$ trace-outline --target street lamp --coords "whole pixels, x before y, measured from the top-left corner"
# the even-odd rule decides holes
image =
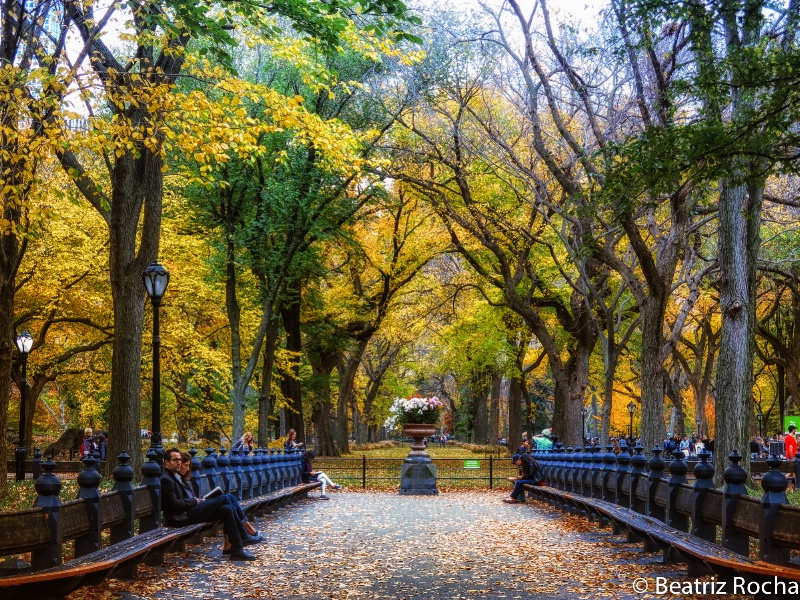
[[[757,407],[757,412],[756,417],[758,421],[759,427],[759,437],[763,438],[764,435],[763,430],[763,425],[764,415],[760,408],[761,407]]]
[[[632,400],[627,406],[630,418],[629,427],[629,438],[633,440],[633,416],[636,409],[636,405]]]
[[[146,291],[151,300],[153,308],[153,334],[152,341],[153,351],[152,404],[151,442],[150,447],[157,455],[157,462],[162,465],[163,450],[160,417],[160,352],[159,313],[160,303],[169,282],[170,274],[159,262],[154,262],[143,272],[142,277]]]
[[[581,436],[581,446],[585,445],[587,435],[586,434],[585,419],[588,414],[589,410],[587,407],[583,406],[581,409],[582,426],[581,431],[582,431]]]
[[[26,413],[27,379],[27,360],[33,344],[33,338],[26,330],[16,338],[16,346],[22,362],[22,383],[20,389],[20,402],[19,421],[18,444],[15,450],[16,474],[16,480],[20,481],[25,479],[25,460],[27,455],[27,451],[25,435]]]

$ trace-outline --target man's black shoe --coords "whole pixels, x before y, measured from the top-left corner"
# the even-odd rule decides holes
[[[243,546],[247,546],[257,544],[264,541],[264,537],[260,535],[254,536],[248,536],[243,539]]]
[[[243,549],[232,549],[230,553],[230,560],[235,561],[252,561],[256,560],[256,556],[247,552]]]

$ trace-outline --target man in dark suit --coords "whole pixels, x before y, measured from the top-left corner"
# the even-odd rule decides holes
[[[190,486],[184,483],[180,475],[181,459],[180,450],[170,449],[164,453],[164,471],[161,476],[162,496],[162,507],[168,525],[179,526],[204,522],[222,521],[224,532],[230,543],[230,549],[223,550],[224,554],[229,552],[231,560],[255,560],[255,556],[245,551],[243,547],[263,540],[260,536],[250,536],[246,531],[228,497],[224,494],[205,500],[195,496]]]

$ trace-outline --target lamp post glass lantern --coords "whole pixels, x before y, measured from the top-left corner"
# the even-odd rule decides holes
[[[764,415],[763,413],[759,408],[756,416],[758,421],[759,433],[759,437],[763,438],[764,435],[763,430],[763,425]]]
[[[25,331],[16,338],[16,345],[21,361],[21,370],[20,403],[18,437],[18,442],[15,452],[15,477],[17,481],[25,479],[25,461],[27,454],[27,449],[25,435],[26,411],[27,389],[27,360],[33,344],[33,339],[29,332]]]
[[[151,439],[150,449],[156,453],[158,463],[162,465],[163,450],[160,417],[160,333],[159,312],[161,301],[170,279],[170,274],[159,262],[153,262],[142,274],[143,282],[147,293],[151,300],[153,308],[153,335],[152,339],[153,355],[152,400]]]
[[[635,412],[636,408],[636,404],[632,401],[627,406],[630,417],[629,426],[629,437],[632,441],[633,435],[633,416]]]

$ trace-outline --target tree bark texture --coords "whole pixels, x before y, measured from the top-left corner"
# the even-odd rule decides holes
[[[148,265],[157,259],[160,240],[163,181],[161,157],[143,148],[139,155],[127,154],[117,159],[112,176],[113,193],[108,219],[110,235],[109,264],[114,320],[111,393],[108,412],[109,418],[109,432],[108,451],[111,457],[124,450],[132,456],[131,464],[137,472],[143,460],[141,449],[141,365],[145,294],[141,276]],[[168,293],[162,302],[169,303]],[[152,425],[147,417],[148,428]]]
[[[486,370],[481,370],[474,373],[470,386],[472,431],[471,442],[475,444],[482,444],[484,445],[488,443],[488,398],[490,393],[491,381],[490,373]]]
[[[272,391],[274,360],[277,337],[279,330],[277,322],[273,322],[268,331],[262,353],[262,373],[260,385],[258,412],[258,444],[265,447],[271,441],[274,430],[273,422],[274,402]]]
[[[331,420],[333,407],[331,397],[331,374],[337,363],[337,357],[335,353],[313,352],[310,357],[314,379],[312,387],[312,419],[315,437],[314,450],[318,456],[328,456],[339,457],[340,453],[331,426]]]
[[[734,449],[743,455],[742,467],[749,471],[748,437],[752,412],[753,362],[755,322],[755,280],[756,264],[760,248],[760,218],[763,190],[760,185],[747,185],[724,179],[720,182],[719,223],[720,304],[722,315],[721,341],[717,371],[717,390],[715,444],[716,462],[716,480],[720,482],[727,457]]]
[[[6,264],[9,258],[15,263],[17,243],[15,237],[11,235],[5,235],[0,238],[0,247],[3,253],[0,259],[3,268],[0,272],[0,393],[3,397],[0,401],[0,431],[6,433],[8,426],[8,412],[12,379],[12,362],[15,346],[13,341],[15,336],[14,319],[14,297],[16,268],[7,271]],[[0,464],[6,465],[8,444],[4,443],[0,445]],[[0,496],[7,490],[7,480],[4,469],[0,484]]]
[[[488,411],[488,444],[496,445],[500,436],[500,401],[502,376],[498,369],[492,371],[491,379],[491,383],[489,404]]]
[[[304,424],[301,387],[299,379],[299,357],[293,366],[291,375],[284,375],[281,385],[287,405],[285,411],[286,429],[296,429],[298,442],[304,442]],[[286,302],[280,311],[286,338],[286,350],[297,354],[298,358],[302,350],[300,302],[298,298],[290,302]]]
[[[343,453],[349,453],[349,436],[350,408],[354,400],[354,393],[355,379],[360,363],[370,339],[371,335],[365,339],[357,339],[354,344],[344,355],[340,357],[338,365],[339,375],[338,385],[339,389],[337,411],[337,429],[335,433],[337,445]]]
[[[522,388],[520,379],[523,375],[519,374],[511,378],[509,382],[508,413],[508,436],[507,441],[509,450],[513,452],[521,442],[522,438],[523,425],[522,404]],[[533,436],[533,432],[528,430],[528,439],[531,440]]]

